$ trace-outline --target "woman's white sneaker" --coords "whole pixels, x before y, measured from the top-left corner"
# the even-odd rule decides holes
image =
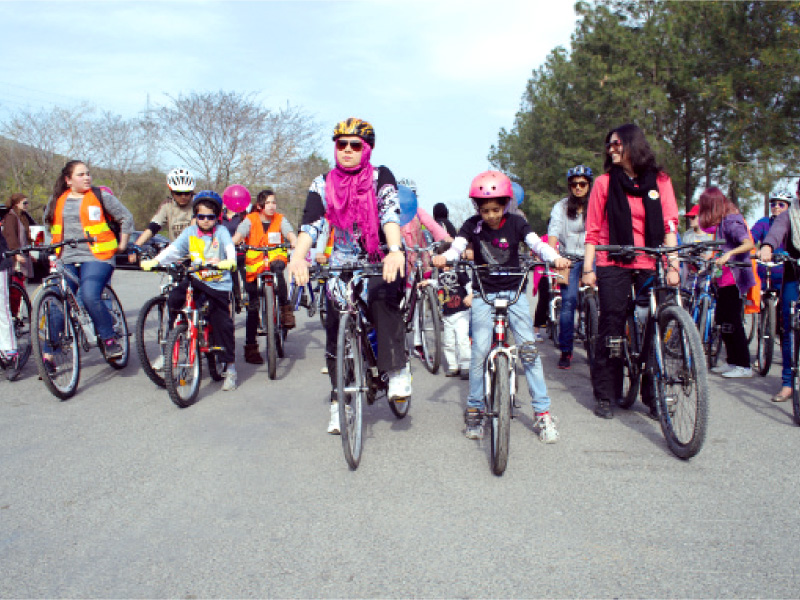
[[[723,373],[722,372],[722,377],[729,378],[749,378],[753,377],[753,370],[749,367],[733,366],[731,369]]]
[[[734,366],[728,363],[721,363],[710,370],[711,373],[718,374],[722,374],[734,368]]]
[[[330,421],[327,430],[328,433],[338,435],[336,434],[340,434],[340,423],[338,401],[334,401],[330,403]]]

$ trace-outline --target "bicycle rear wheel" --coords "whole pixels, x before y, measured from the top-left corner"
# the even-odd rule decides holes
[[[587,294],[584,299],[584,305],[582,313],[584,321],[584,343],[590,370],[594,367],[595,347],[598,329],[598,309],[597,298],[592,294]]]
[[[366,377],[362,347],[363,340],[359,333],[354,315],[344,312],[340,319],[337,341],[336,374],[336,392],[339,411],[340,427],[344,456],[351,470],[358,469],[363,447],[363,403],[366,390]]]
[[[761,312],[758,316],[757,370],[757,372],[764,378],[767,374],[771,366],[774,351],[775,339],[776,315],[776,302],[775,298],[769,297],[763,304]]]
[[[499,352],[494,358],[494,370],[492,374],[491,393],[489,400],[489,412],[491,436],[491,460],[492,472],[496,475],[502,475],[507,467],[510,437],[511,403],[508,356]]]
[[[142,368],[150,380],[160,387],[165,387],[164,373],[165,349],[169,332],[169,316],[167,306],[167,298],[163,294],[149,299],[140,310],[136,325],[135,345]]]
[[[442,327],[441,316],[439,312],[437,299],[432,288],[428,285],[423,291],[417,306],[417,323],[421,337],[425,368],[434,375],[439,369],[441,362],[442,347],[441,343]]]
[[[180,408],[185,408],[194,404],[197,400],[202,373],[202,365],[198,341],[190,336],[188,324],[182,321],[174,327],[167,338],[167,355],[165,359],[165,382],[168,393],[172,401]]]
[[[31,306],[31,302],[27,293],[24,287],[15,281],[12,281],[10,285],[10,297],[19,297],[19,303],[12,315],[14,330],[19,358],[18,359],[19,371],[23,368],[29,359],[32,349]]]
[[[80,378],[80,347],[73,321],[60,292],[55,288],[41,288],[34,300],[33,313],[37,330],[32,335],[32,349],[40,377],[50,392],[62,400],[72,397],[76,391]],[[49,355],[46,359],[44,353]]]
[[[688,314],[677,306],[667,306],[660,311],[659,322],[661,336],[660,343],[662,365],[657,366],[656,393],[662,430],[670,450],[681,459],[689,459],[699,452],[705,440],[708,418],[708,396],[707,372],[702,343],[695,325]]]
[[[124,353],[119,358],[105,358],[106,362],[114,368],[120,370],[127,366],[130,354],[130,347],[129,332],[124,311],[116,294],[110,286],[106,285],[102,293],[101,297],[108,309],[113,319],[113,332],[114,337],[119,343]]]

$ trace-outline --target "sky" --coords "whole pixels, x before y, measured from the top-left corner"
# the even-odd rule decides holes
[[[556,46],[568,48],[576,20],[571,0],[285,1],[53,1],[0,1],[0,21],[4,25],[0,43],[0,119],[14,111],[79,105],[83,100],[127,118],[143,113],[149,100],[153,108],[168,102],[167,96],[212,91],[255,93],[265,107],[276,108],[290,104],[307,112],[320,126],[320,153],[333,162],[332,130],[335,123],[352,115],[370,121],[377,131],[372,163],[388,165],[397,178],[409,177],[417,181],[420,204],[429,210],[437,202],[464,207],[471,178],[490,167],[487,156],[501,128],[511,129],[528,79]]]

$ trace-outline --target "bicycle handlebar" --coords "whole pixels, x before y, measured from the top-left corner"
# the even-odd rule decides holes
[[[282,243],[278,244],[263,246],[254,246],[245,244],[241,244],[236,248],[248,251],[267,252],[284,249],[287,250],[293,249],[290,243]]]
[[[91,236],[90,238],[68,239],[54,244],[40,245],[42,246],[30,247],[31,250],[42,251],[49,251],[68,246],[75,248],[80,243],[94,243],[97,239]]]

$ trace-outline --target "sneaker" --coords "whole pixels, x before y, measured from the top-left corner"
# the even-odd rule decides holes
[[[113,338],[104,341],[103,345],[103,349],[106,359],[114,359],[122,357],[123,353],[123,350],[119,343]]]
[[[419,345],[414,347],[414,355],[422,361],[425,362],[426,360],[423,346]]]
[[[164,357],[161,353],[151,364],[151,367],[153,370],[158,372],[163,371],[164,367]]]
[[[539,332],[535,332],[533,338],[534,342],[535,342],[539,343],[544,342],[544,338]]]
[[[711,373],[718,374],[722,374],[730,370],[734,367],[728,363],[721,363],[710,370]]]
[[[460,373],[460,369],[451,369],[446,371],[445,376],[448,377],[458,377]]]
[[[598,399],[594,412],[595,415],[601,418],[608,419],[613,419],[613,409],[611,405],[611,401],[606,399]]]
[[[731,369],[723,373],[722,372],[722,377],[729,378],[749,378],[753,377],[753,370],[749,367],[733,366]]]
[[[52,377],[56,375],[58,370],[56,364],[50,359],[43,359],[44,366],[48,376]]]
[[[6,354],[6,360],[5,375],[8,381],[13,381],[17,379],[21,371],[20,358],[18,352],[13,354]]]
[[[555,443],[559,438],[559,434],[555,426],[556,419],[548,412],[534,414],[535,419],[534,426],[533,425],[534,432],[537,432],[540,440],[545,443]]]
[[[224,381],[222,387],[222,391],[234,391],[237,387],[237,375],[235,371],[226,370],[224,377]]]
[[[394,400],[411,397],[412,392],[410,371],[408,364],[406,366],[393,372],[389,375],[388,390],[388,400]]]
[[[320,371],[321,374],[328,374],[329,372],[329,370],[327,366],[323,366]]]
[[[332,401],[330,404],[330,421],[327,429],[327,433],[336,435],[340,434],[340,425],[339,412],[338,401]]]
[[[469,439],[481,439],[484,437],[483,424],[483,418],[480,412],[477,408],[468,408],[465,413],[465,422],[466,426],[465,431],[465,436]]]
[[[571,363],[572,353],[566,352],[562,352],[561,357],[558,362],[558,369],[570,369]]]

